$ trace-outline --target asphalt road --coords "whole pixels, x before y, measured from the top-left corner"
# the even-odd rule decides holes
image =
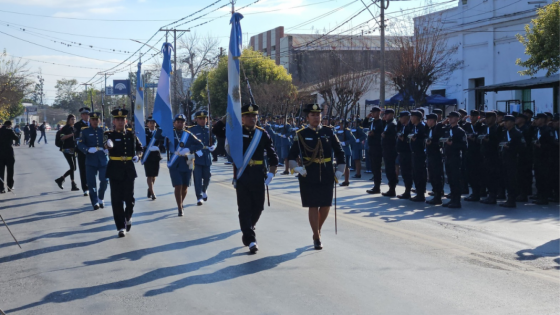
[[[260,248],[256,255],[248,255],[242,244],[238,225],[235,192],[231,185],[231,167],[220,162],[215,165],[207,204],[198,208],[192,186],[186,200],[186,216],[178,218],[168,172],[163,163],[155,188],[158,199],[154,201],[146,199],[146,186],[143,168],[137,164],[139,176],[136,181],[136,204],[132,230],[124,239],[117,238],[109,200],[105,209],[93,211],[88,198],[69,190],[69,180],[61,191],[53,181],[67,169],[67,164],[54,145],[54,132],[49,132],[49,145],[16,148],[16,194],[0,194],[0,211],[24,249],[17,248],[5,227],[0,226],[0,309],[9,314],[384,314],[558,314],[560,310],[559,204],[546,206],[520,205],[515,210],[464,202],[461,210],[449,209],[365,194],[371,183],[366,177],[338,190],[338,236],[334,231],[334,211],[323,229],[324,251],[314,251],[306,210],[301,207],[297,180],[292,176],[277,176],[270,187],[271,207],[266,207],[256,230]]]

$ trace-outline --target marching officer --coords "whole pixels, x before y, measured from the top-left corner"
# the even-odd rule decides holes
[[[423,123],[423,114],[419,111],[411,111],[411,130],[408,138],[412,154],[413,179],[416,190],[416,196],[409,199],[412,201],[421,202],[425,202],[426,180],[427,180],[426,167],[425,137],[425,126]]]
[[[265,195],[265,186],[269,185],[276,173],[278,164],[278,157],[276,153],[270,137],[264,129],[256,125],[258,113],[258,105],[243,105],[241,109],[243,130],[243,154],[248,156],[250,159],[244,159],[245,165],[235,165],[234,174],[238,208],[240,228],[243,234],[242,241],[245,246],[249,246],[250,252],[254,254],[258,251],[258,246],[255,231],[255,227],[264,209]],[[213,130],[217,136],[221,135],[225,136],[225,123],[221,121],[216,124]],[[264,162],[265,152],[269,163],[269,169],[267,170]]]
[[[389,108],[385,110],[384,116],[385,122],[385,126],[380,134],[382,138],[381,143],[383,155],[383,159],[385,166],[386,177],[388,178],[389,190],[381,195],[388,197],[392,197],[396,196],[395,188],[398,183],[398,178],[395,167],[397,155],[396,143],[397,133],[397,126],[394,120],[394,110]]]
[[[89,126],[89,118],[90,108],[84,107],[79,109],[81,120],[74,124],[74,138],[76,142],[76,149],[78,162],[78,166],[80,175],[81,185],[82,191],[84,192],[84,196],[88,196],[89,192],[87,181],[86,166],[85,161],[87,156],[77,148],[77,143],[78,145],[80,139],[81,131]]]
[[[90,119],[89,120],[90,126],[82,129],[80,139],[77,146],[80,151],[86,155],[86,161],[85,159],[87,182],[90,200],[94,209],[104,208],[104,197],[107,186],[108,180],[106,176],[106,172],[108,160],[107,151],[104,147],[104,131],[99,125],[99,120],[101,116],[101,113],[95,112],[90,112],[89,115]],[[97,190],[96,179],[97,174],[99,174],[99,190]]]
[[[12,129],[12,121],[5,121],[3,125],[0,129],[0,179],[3,179],[0,182],[0,193],[6,193],[6,187],[8,191],[13,190],[14,186],[14,173],[15,157],[13,147],[13,142],[18,140],[18,137]],[[7,172],[7,177],[4,177],[4,172],[5,168]]]
[[[370,113],[364,123],[364,128],[369,128],[367,140],[369,158],[371,165],[371,169],[373,176],[374,185],[372,189],[365,191],[370,194],[380,194],[381,181],[382,175],[381,168],[383,155],[382,140],[382,136],[385,126],[385,122],[380,118],[381,110],[378,106],[372,108]],[[388,172],[386,176],[389,176]]]
[[[452,208],[461,208],[461,175],[462,159],[461,154],[466,150],[467,144],[466,135],[463,129],[457,125],[461,115],[457,112],[452,112],[448,115],[449,125],[446,129],[446,140],[444,144],[445,166],[451,192],[450,193],[450,201],[442,206]]]
[[[345,156],[345,160],[349,162],[352,160],[352,154],[353,148],[356,142],[356,139],[349,128],[345,128],[345,121],[342,117],[339,121],[339,125],[336,128],[336,135],[340,142],[340,144],[344,152]],[[340,183],[340,186],[349,186],[349,164],[345,164],[346,166],[344,173],[344,182]]]
[[[432,205],[437,205],[442,204],[443,188],[443,163],[440,145],[439,142],[442,132],[443,124],[437,122],[438,117],[437,114],[432,113],[427,115],[425,134],[428,173],[429,173],[430,182],[432,186],[433,194],[434,198],[425,202]]]
[[[205,111],[199,111],[195,113],[195,119],[196,125],[189,128],[189,132],[201,141],[203,145],[202,156],[197,156],[195,157],[193,173],[195,190],[197,201],[197,205],[200,206],[208,199],[207,190],[210,182],[212,161],[211,154],[216,148],[216,139],[215,135],[210,136],[210,130],[207,125],[208,117],[208,113]]]
[[[174,147],[175,151],[168,164],[171,181],[174,188],[174,193],[178,210],[178,216],[184,216],[184,211],[183,202],[186,197],[192,174],[192,163],[194,159],[194,155],[201,157],[205,154],[202,151],[203,145],[199,139],[188,131],[185,127],[186,116],[182,114],[177,114],[174,119],[173,125],[174,138],[171,143],[171,139],[167,140],[160,136],[160,140],[169,141],[169,145]]]
[[[146,146],[144,151],[142,160],[148,185],[147,198],[151,198],[153,200],[158,199],[154,192],[155,181],[159,174],[160,162],[162,160],[161,151],[164,146],[163,140],[158,140],[158,137],[161,138],[161,129],[157,127],[156,122],[151,115],[146,122],[147,128],[145,129],[146,139]]]
[[[296,140],[290,149],[289,162],[291,170],[298,173],[302,206],[309,208],[309,220],[313,233],[314,249],[319,250],[323,248],[321,240],[321,229],[329,213],[333,198],[333,188],[336,178],[340,180],[346,167],[345,155],[340,143],[332,128],[320,125],[322,109],[318,104],[307,104],[303,110],[307,115],[308,127],[298,130]],[[337,165],[337,171],[335,172],[332,157],[336,157]],[[303,166],[298,166],[297,161],[298,157],[301,159]]]
[[[553,116],[551,125],[552,131],[552,153],[551,157],[552,165],[552,169],[550,178],[552,191],[552,201],[557,202],[559,201],[560,195],[559,189],[560,183],[559,179],[560,167],[560,158],[559,156],[560,152],[559,145],[560,117],[560,113],[555,113]]]
[[[480,201],[481,189],[482,191],[481,182],[481,175],[478,170],[478,166],[483,160],[481,150],[481,144],[478,138],[479,134],[483,133],[483,123],[479,119],[480,112],[477,110],[471,110],[470,115],[470,122],[466,122],[463,127],[467,137],[468,149],[466,153],[466,158],[464,157],[465,164],[464,165],[467,171],[467,175],[468,181],[472,189],[472,194],[464,199],[466,201],[470,201],[475,202]]]
[[[285,171],[281,175],[286,175],[290,174],[287,163],[288,159],[288,153],[291,146],[293,137],[292,134],[292,127],[287,118],[282,122],[278,129],[279,137],[279,144],[275,147],[280,147],[279,159],[285,167]]]
[[[355,144],[353,145],[352,154],[354,165],[353,169],[356,171],[354,176],[351,178],[361,178],[361,163],[363,155],[363,143],[367,138],[366,134],[361,126],[362,122],[361,119],[356,119],[353,127],[351,131],[356,140]]]
[[[106,141],[105,147],[109,152],[109,159],[106,171],[106,176],[109,180],[111,188],[111,201],[114,219],[119,237],[124,237],[130,231],[132,224],[131,219],[135,202],[134,195],[134,181],[137,176],[134,163],[139,161],[138,155],[142,155],[142,146],[139,140],[132,131],[126,129],[128,110],[117,108],[112,111],[114,130],[105,132]],[[123,202],[127,207],[123,207]]]
[[[500,150],[503,166],[503,174],[502,175],[505,180],[507,194],[507,198],[506,202],[500,204],[500,206],[510,208],[515,208],[516,206],[518,170],[518,157],[521,152],[525,150],[525,140],[520,132],[515,127],[515,117],[507,114],[504,118],[504,130],[502,140],[500,144]]]
[[[399,164],[401,173],[405,187],[405,191],[403,194],[396,196],[400,199],[410,199],[412,195],[410,195],[413,183],[412,158],[412,152],[408,142],[409,138],[408,137],[411,132],[410,116],[410,112],[406,111],[402,111],[399,115],[399,122],[397,126],[397,143],[396,145],[399,156]]]

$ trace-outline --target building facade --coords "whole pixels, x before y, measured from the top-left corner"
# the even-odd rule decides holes
[[[447,46],[458,45],[456,59],[464,62],[462,67],[454,72],[448,80],[431,87],[432,94],[441,94],[449,98],[457,98],[460,104],[459,108],[470,110],[476,108],[482,108],[490,110],[506,110],[506,103],[512,104],[510,111],[517,109],[517,104],[524,108],[530,108],[537,112],[558,111],[558,104],[554,105],[554,92],[552,88],[514,91],[491,92],[487,93],[469,90],[476,87],[510,82],[530,78],[526,76],[521,76],[518,72],[525,69],[515,64],[518,57],[525,61],[528,57],[524,53],[524,46],[516,39],[516,34],[525,34],[524,27],[537,17],[537,7],[552,3],[552,0],[534,1],[494,0],[459,0],[457,7],[432,13],[415,19],[415,27],[419,26],[424,18],[442,18],[448,40]],[[546,71],[541,71],[534,77],[540,77],[546,75]]]

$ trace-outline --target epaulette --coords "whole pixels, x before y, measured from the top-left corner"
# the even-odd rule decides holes
[[[306,128],[307,127],[302,127],[295,132],[298,133]]]
[[[113,131],[112,130],[108,130],[103,133],[105,134],[109,134]]]
[[[255,126],[256,128],[261,130],[262,131],[267,131],[265,129],[259,126]]]
[[[88,128],[89,126],[86,125],[86,126],[81,127],[81,130]]]
[[[127,131],[131,131],[132,133],[132,128],[126,128]]]

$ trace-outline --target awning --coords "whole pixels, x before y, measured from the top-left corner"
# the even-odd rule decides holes
[[[426,97],[426,105],[457,105],[458,103],[457,99],[449,99],[443,96],[439,95],[435,94],[437,95],[433,95]]]
[[[466,90],[475,90],[488,92],[492,92],[529,89],[536,89],[551,88],[558,87],[560,83],[560,74],[556,74],[549,77],[543,77],[533,78],[503,83],[472,88]]]

